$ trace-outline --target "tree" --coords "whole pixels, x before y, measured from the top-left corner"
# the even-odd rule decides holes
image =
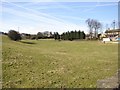
[[[65,40],[65,34],[64,32],[61,36],[61,39],[64,40]]]
[[[90,39],[92,39],[93,29],[93,27],[94,23],[93,25],[94,20],[89,18],[89,19],[86,20],[86,22],[89,28]]]
[[[38,32],[36,38],[37,40],[43,38],[44,38],[43,34],[40,32]]]
[[[67,31],[65,34],[65,40],[67,40],[68,36],[67,35]]]
[[[75,37],[74,31],[71,31],[71,41],[74,40],[74,35]]]
[[[85,35],[84,31],[82,31],[82,35],[83,35],[82,39],[85,39],[86,35]]]
[[[20,33],[14,30],[10,30],[8,33],[8,37],[12,40],[17,41],[21,40],[21,35],[19,34]]]
[[[54,34],[54,39],[57,40],[57,35],[55,31]]]
[[[36,36],[38,35],[31,35],[30,38],[32,40],[36,39]]]
[[[72,33],[73,34],[71,30],[70,35],[70,39],[68,39],[72,41],[73,40],[72,35],[73,37]]]
[[[81,31],[79,29],[78,33],[79,37],[80,40]]]
[[[50,37],[53,38],[53,35],[51,31],[50,33]]]
[[[62,33],[61,35],[61,39],[64,40],[70,40],[73,41],[71,40],[81,39],[85,39],[85,34],[83,30],[82,33],[79,29],[79,31],[74,30],[76,31],[74,31],[68,32],[70,31]]]
[[[86,22],[89,28],[90,39],[91,38],[93,37],[93,33],[94,35],[94,37],[97,38],[98,32],[98,28],[99,30],[102,26],[102,25],[99,21],[92,19],[87,19]],[[94,28],[94,32],[93,31]]]
[[[58,32],[57,33],[57,40],[60,40],[60,36]]]
[[[70,40],[70,32],[68,30],[68,40]]]
[[[77,39],[77,31],[75,29],[74,33],[75,35],[74,39]]]
[[[79,31],[76,31],[76,39],[79,39]]]
[[[60,36],[58,32],[54,32],[54,39],[56,40],[60,40]]]
[[[98,29],[102,27],[102,25],[99,21],[95,20],[93,22],[93,27],[95,31],[94,30],[94,34],[95,38],[98,38]]]
[[[83,32],[80,32],[80,39],[83,39]]]

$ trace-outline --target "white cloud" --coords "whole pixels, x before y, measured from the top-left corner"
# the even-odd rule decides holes
[[[20,27],[20,32],[29,33],[36,33],[40,31],[42,32],[45,31],[50,31],[55,32],[57,31],[61,33],[66,31],[77,30],[84,30],[87,34],[87,28],[86,26],[82,24],[83,25],[78,25],[74,23],[67,22],[67,21],[50,15],[47,13],[43,13],[36,11],[33,9],[26,8],[22,6],[15,4],[16,3],[6,2],[17,7],[21,9],[21,10],[14,9],[9,8],[5,7],[3,7],[3,13],[5,12],[10,13],[18,17],[18,19],[17,20],[9,21],[4,21],[3,24],[3,28],[6,28],[6,30],[13,29],[17,30],[18,26]],[[99,1],[95,6],[88,9],[86,9],[82,12],[81,13],[85,12],[90,11],[99,6],[103,6],[107,5],[108,6],[113,4],[99,4]],[[70,8],[61,4],[59,4],[59,7],[61,7],[68,10],[74,10],[72,9],[68,9]],[[68,16],[68,18],[78,19],[78,17],[72,17]],[[22,18],[27,18],[23,20],[19,20]],[[80,18],[80,20],[84,20],[86,19]],[[22,10],[22,9],[26,10],[26,12]],[[28,20],[30,21],[27,21]],[[12,22],[14,23],[11,23]]]
[[[36,33],[40,31],[53,31],[53,32],[57,31],[61,33],[65,31],[72,30],[79,30],[81,29],[80,25],[77,25],[73,23],[68,22],[64,20],[54,17],[44,13],[37,12],[37,11],[26,8],[16,5],[17,6],[19,7],[27,10],[31,12],[24,12],[13,9],[12,9],[5,7],[4,6],[3,13],[5,12],[10,13],[17,16],[21,18],[23,17],[28,19],[32,22],[33,21],[35,22],[36,20],[36,24],[35,26],[33,25],[20,25],[20,24],[26,21],[22,21],[18,19],[19,20],[13,20],[17,23],[11,23],[11,21],[4,21],[3,26],[4,27],[8,28],[6,29],[16,29],[19,25],[21,32],[28,32],[29,30],[29,33]],[[16,4],[10,3],[11,4],[15,5]],[[12,25],[12,28],[11,27]]]

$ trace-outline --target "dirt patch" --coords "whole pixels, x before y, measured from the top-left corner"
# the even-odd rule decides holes
[[[120,70],[118,70],[118,72],[115,75],[109,78],[106,79],[100,80],[97,81],[97,88],[111,88],[111,90],[117,90],[117,88],[119,88],[120,87],[120,79],[118,77],[120,77]],[[102,89],[101,89],[102,90]],[[119,90],[119,89],[118,90]]]

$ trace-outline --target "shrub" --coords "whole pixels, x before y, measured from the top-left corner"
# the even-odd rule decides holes
[[[36,39],[36,35],[31,35],[30,39],[32,40]]]
[[[8,33],[8,37],[12,40],[16,41],[21,40],[21,35],[19,34],[20,33],[14,30],[10,30]]]
[[[37,41],[39,39],[45,38],[44,37],[44,35],[40,32],[38,32],[36,36]]]

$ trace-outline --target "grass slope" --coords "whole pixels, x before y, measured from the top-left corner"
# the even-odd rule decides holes
[[[70,88],[74,87],[79,88],[94,88],[96,87],[96,83],[98,79],[103,79],[111,76],[115,74],[117,70],[118,66],[117,67],[118,59],[118,51],[117,53],[118,45],[116,44],[104,44],[100,42],[96,41],[65,41],[45,40],[22,40],[21,42],[17,42],[9,40],[7,36],[3,36],[2,46],[3,44],[2,51],[3,59],[2,63],[3,71],[3,87],[22,88],[28,88],[37,87],[42,88],[40,87],[49,88],[56,88],[63,87]]]

